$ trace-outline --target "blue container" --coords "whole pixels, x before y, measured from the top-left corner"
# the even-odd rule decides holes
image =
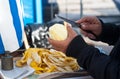
[[[24,25],[25,23],[25,25],[29,23],[43,23],[43,13],[42,8],[43,10],[42,5],[42,0],[29,0],[29,3],[28,0],[21,0],[21,3],[23,7],[24,12],[23,10]]]

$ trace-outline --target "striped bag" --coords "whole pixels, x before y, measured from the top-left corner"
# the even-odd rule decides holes
[[[0,0],[0,54],[2,54],[6,51],[8,51],[12,52],[18,49],[22,46],[23,42],[23,31],[24,27],[22,15],[22,9],[20,4],[20,0]]]

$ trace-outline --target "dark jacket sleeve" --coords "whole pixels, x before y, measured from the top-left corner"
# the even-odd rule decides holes
[[[101,20],[102,26],[102,31],[101,35],[96,39],[104,42],[105,42],[111,45],[114,45],[117,41],[120,35],[120,25],[117,25],[109,23],[103,23]]]
[[[92,76],[96,79],[120,79],[120,61],[119,61],[115,59],[110,56],[106,55],[102,53],[96,48],[92,46],[86,44],[84,40],[83,40],[81,36],[78,36],[74,38],[69,45],[67,49],[66,54],[69,56],[75,57],[77,60],[80,66],[87,70],[90,74]]]

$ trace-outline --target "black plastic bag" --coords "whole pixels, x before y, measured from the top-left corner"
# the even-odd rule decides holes
[[[49,27],[56,23],[59,23],[63,24],[62,20],[61,22],[50,22],[45,24],[41,24],[37,23],[27,24],[25,27],[25,31],[27,36],[28,42],[31,48],[32,47],[36,47],[34,48],[38,47],[43,48],[48,48],[48,49],[52,48],[52,44],[51,46],[50,43],[48,41],[48,35],[49,37],[48,33]]]

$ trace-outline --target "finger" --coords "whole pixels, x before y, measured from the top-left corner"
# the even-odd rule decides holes
[[[48,39],[49,42],[55,50],[58,50],[59,46],[58,45],[60,44],[56,44],[58,43],[54,41],[56,40]]]
[[[48,41],[51,45],[52,44],[52,40],[49,38],[48,37]]]
[[[48,40],[55,50],[56,50],[60,51],[65,52],[65,50],[66,48],[61,45],[65,44],[64,41],[61,41],[53,40],[49,38]]]
[[[80,25],[82,25],[82,27],[81,28],[85,30],[88,30],[93,31],[97,28],[94,28],[98,25],[94,24],[89,24],[85,23]]]
[[[92,34],[88,33],[87,36],[91,39],[96,39],[96,37]]]
[[[86,19],[84,18],[82,18],[74,22],[78,23],[82,23],[86,21]]]
[[[49,43],[53,45],[57,45],[55,44],[60,43],[58,41],[50,39],[49,37],[48,39]]]
[[[86,16],[82,18],[79,20],[75,22],[79,23],[88,22],[90,23],[96,21],[97,17],[95,16]]]
[[[90,38],[91,39],[95,39],[96,38],[93,34],[89,33],[86,32],[81,30],[81,33],[86,37]]]
[[[60,45],[64,44],[65,40],[58,41],[58,40],[48,39],[48,41],[51,42],[49,43],[53,45],[51,46],[57,47],[62,46]]]
[[[51,39],[49,38],[48,39],[48,40],[51,44]]]
[[[73,27],[67,26],[68,35],[68,39],[70,37],[74,37],[78,34],[71,28]]]
[[[92,19],[91,18],[90,16],[86,16],[76,21],[78,23],[88,22]]]
[[[72,31],[73,30],[72,27],[71,28],[68,24],[67,26],[67,29],[68,33]]]
[[[85,36],[87,36],[88,33],[82,30],[80,30],[80,33]]]

